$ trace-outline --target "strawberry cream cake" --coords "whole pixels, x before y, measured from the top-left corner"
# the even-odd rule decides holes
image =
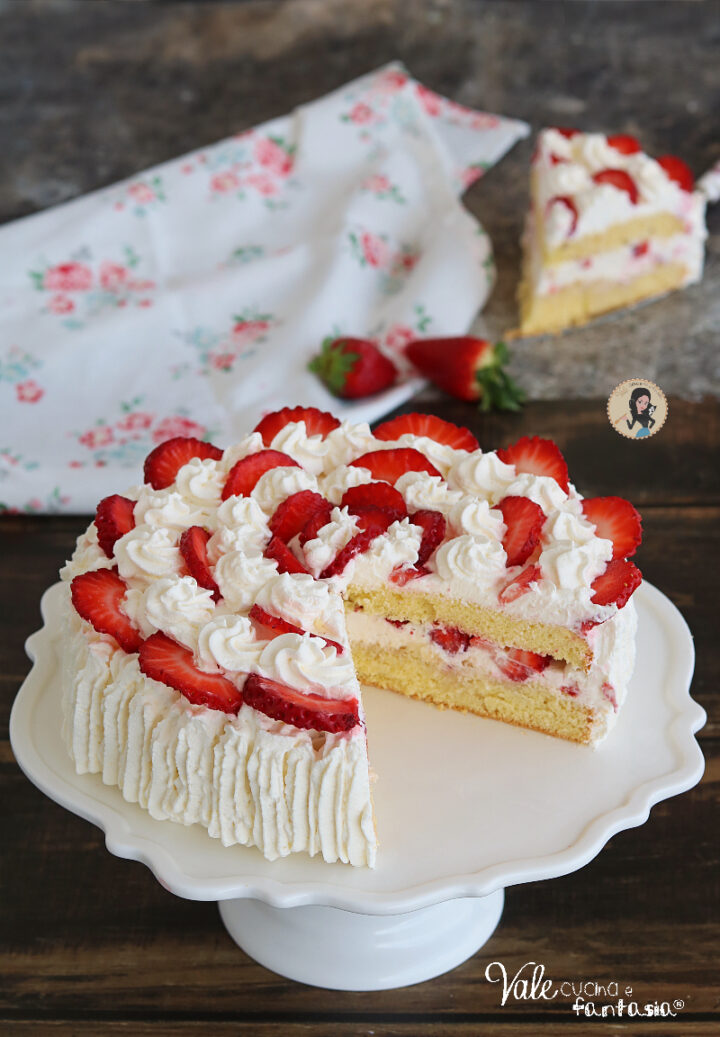
[[[692,172],[679,157],[668,155],[655,159],[642,152],[637,139],[625,134],[610,135],[555,128],[540,132],[531,173],[531,203],[525,232],[523,276],[519,291],[522,335],[550,332],[583,323],[597,315],[700,281],[704,257],[706,195],[695,188]]]
[[[203,825],[225,844],[256,845],[270,860],[299,850],[360,866],[374,866],[376,842],[360,681],[582,743],[598,743],[614,722],[633,668],[636,615],[631,597],[642,576],[630,560],[641,538],[640,517],[630,503],[616,497],[583,499],[569,482],[565,459],[552,441],[529,436],[497,452],[483,452],[469,431],[425,414],[404,415],[371,430],[367,424],[351,425],[310,407],[271,413],[241,442],[225,450],[192,438],[168,439],[146,458],[143,485],[104,499],[62,575],[67,587],[63,667],[64,737],[78,773],[93,772],[158,818]]]

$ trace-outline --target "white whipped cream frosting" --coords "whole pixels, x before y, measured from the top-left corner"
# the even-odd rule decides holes
[[[353,665],[349,653],[338,654],[337,650],[317,637],[287,633],[274,638],[268,642],[259,659],[258,668],[261,673],[300,691],[340,698],[357,697]]]
[[[494,585],[498,577],[505,571],[507,557],[500,541],[485,535],[477,535],[463,534],[444,543],[436,552],[435,565],[438,573],[444,580],[461,586],[466,593],[473,593],[477,587],[489,587]]]
[[[257,604],[271,614],[284,618],[306,631],[321,633],[330,625],[336,626],[337,622],[338,603],[327,582],[314,579],[312,575],[299,573],[279,573],[268,580],[258,593]]]
[[[146,525],[139,525],[120,538],[115,544],[114,551],[119,573],[126,581],[135,578],[147,581],[157,579],[176,572],[180,569],[181,558],[178,546],[179,536],[178,531],[170,528],[156,528]]]
[[[229,672],[242,674],[258,672],[259,658],[269,642],[257,639],[254,626],[247,616],[223,614],[215,616],[206,623],[199,632],[197,642],[197,660],[202,669],[212,672],[220,668]]]
[[[508,494],[508,488],[516,478],[515,468],[501,461],[495,452],[485,452],[478,450],[465,456],[453,465],[448,474],[448,483],[452,487],[485,499],[493,506]]]
[[[269,517],[273,514],[277,507],[289,496],[303,490],[310,490],[317,491],[317,483],[315,478],[301,467],[281,466],[269,470],[260,477],[252,491],[252,497]]]
[[[347,507],[341,508],[336,507],[332,509],[330,521],[318,531],[317,537],[307,541],[304,546],[304,555],[307,566],[312,574],[317,577],[335,558],[339,552],[357,532],[357,519],[350,514]]]
[[[236,610],[247,611],[255,601],[262,586],[277,573],[277,564],[261,555],[249,555],[241,550],[231,550],[221,556],[214,569],[214,576],[224,600],[229,607]]]
[[[326,460],[330,447],[326,439],[320,434],[308,436],[305,421],[287,423],[276,435],[272,441],[271,448],[287,454],[300,464],[305,470],[314,476],[321,474],[324,469]]]
[[[159,578],[149,587],[145,595],[145,608],[147,619],[154,627],[188,647],[195,649],[200,630],[209,620],[216,610],[211,591],[201,588],[192,576],[176,576]]]
[[[409,512],[426,509],[437,511],[448,517],[454,505],[458,504],[464,496],[461,491],[451,489],[445,480],[438,476],[433,476],[423,472],[407,472],[396,481],[395,486],[403,496]]]

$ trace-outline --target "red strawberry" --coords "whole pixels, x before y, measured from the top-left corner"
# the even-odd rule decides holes
[[[304,421],[308,437],[319,434],[324,437],[335,428],[339,427],[340,423],[333,415],[313,407],[305,408],[301,407],[287,408],[267,414],[258,424],[253,431],[260,433],[266,447],[270,446],[276,435],[289,423]]]
[[[214,600],[219,601],[221,596],[219,588],[211,572],[207,549],[207,544],[211,535],[208,531],[199,526],[192,526],[185,530],[180,538],[179,549],[190,574],[196,581],[199,586],[212,591]]]
[[[274,631],[278,635],[286,633],[295,633],[301,636],[308,632],[280,617],[271,614],[267,612],[255,603],[250,610],[249,615],[252,620],[261,625],[265,626]],[[338,654],[343,654],[345,648],[340,644],[333,640],[314,633],[311,635],[319,638],[324,641],[327,645],[335,648]]]
[[[627,561],[620,558],[614,558],[608,564],[605,570],[592,583],[593,594],[591,600],[595,605],[603,605],[616,604],[619,610],[625,605],[630,597],[642,581],[642,575],[640,571],[631,561]]]
[[[218,673],[208,673],[196,668],[192,651],[161,632],[157,632],[149,637],[140,648],[139,667],[145,675],[182,693],[191,703],[236,715],[243,701],[243,694],[228,678]]]
[[[495,663],[504,675],[511,680],[519,682],[525,681],[535,673],[542,672],[552,661],[551,657],[537,654],[530,651],[513,648],[498,651],[495,657]]]
[[[223,452],[212,444],[193,437],[174,437],[159,444],[146,458],[144,466],[144,481],[156,489],[166,488],[173,483],[180,468],[194,458],[220,460]]]
[[[450,654],[455,654],[461,651],[466,651],[470,642],[470,635],[466,634],[455,627],[440,625],[436,625],[431,628],[430,633],[431,640],[443,649]]]
[[[359,723],[358,703],[356,699],[334,699],[302,692],[257,674],[252,674],[247,678],[243,691],[244,700],[249,705],[273,719],[304,729],[324,731],[334,733],[352,730]]]
[[[78,575],[72,580],[71,587],[72,602],[79,615],[90,623],[96,631],[112,636],[126,653],[138,652],[143,640],[142,636],[122,609],[127,586],[115,569],[99,569]]]
[[[657,159],[658,163],[664,170],[668,177],[679,185],[685,192],[692,192],[694,187],[694,177],[692,171],[683,160],[673,155],[664,155]]]
[[[440,473],[423,454],[413,448],[395,448],[393,449],[372,451],[364,454],[348,463],[352,466],[363,467],[370,471],[374,479],[382,480],[394,484],[405,472],[425,472],[432,476],[440,476]]]
[[[438,443],[460,450],[474,451],[480,447],[478,441],[467,428],[461,427],[433,415],[417,413],[410,413],[382,423],[372,432],[375,438],[384,441],[393,441],[408,433],[429,438]]]
[[[534,564],[527,567],[505,586],[499,594],[498,598],[500,605],[506,605],[520,597],[529,590],[531,585],[542,578],[542,572],[539,565]]]
[[[347,507],[351,513],[358,514],[357,509],[372,508],[381,508],[392,512],[396,519],[402,519],[406,517],[407,511],[404,499],[401,493],[387,482],[374,482],[348,488],[343,495],[341,502],[341,507]]]
[[[579,129],[564,127],[552,127],[557,133],[561,134],[565,138],[569,139],[580,133]]]
[[[582,504],[583,515],[596,527],[596,536],[613,541],[613,558],[626,558],[634,554],[642,539],[641,516],[630,502],[622,498],[610,496],[585,499]]]
[[[594,174],[592,180],[599,185],[608,184],[627,193],[632,204],[637,204],[639,197],[637,187],[633,179],[626,171],[619,169],[604,169]]]
[[[649,249],[649,241],[643,241],[633,246],[632,251],[634,258],[640,258],[648,253]]]
[[[332,507],[328,501],[327,509],[322,511],[319,510],[307,523],[299,535],[299,542],[302,547],[309,541],[316,538],[318,533],[321,528],[330,522]]]
[[[533,436],[525,436],[506,448],[497,449],[497,455],[504,463],[515,466],[517,473],[526,473],[554,478],[560,487],[567,493],[569,483],[567,465],[557,445],[551,440]]]
[[[568,159],[560,157],[553,153],[551,153],[549,157],[550,157],[550,161],[551,165],[556,165],[565,163],[569,161]]]
[[[378,533],[382,533],[386,531],[392,523],[398,520],[398,516],[396,512],[389,508],[366,506],[357,506],[353,512],[357,520],[358,528],[363,531],[368,530],[373,530]]]
[[[329,578],[340,574],[344,571],[350,560],[358,554],[365,552],[374,540],[386,530],[374,525],[355,534],[350,540],[338,553],[333,561],[329,563],[321,573],[319,578]],[[386,523],[389,527],[390,521]]]
[[[607,143],[620,153],[628,155],[635,154],[641,151],[641,147],[638,141],[634,136],[625,134],[617,134],[608,136]]]
[[[578,220],[578,211],[573,199],[569,196],[555,196],[549,199],[546,208],[546,215],[548,214],[551,206],[555,204],[561,204],[571,213],[571,224],[567,236],[572,236],[575,232]]]
[[[278,573],[288,572],[293,573],[307,573],[308,571],[298,560],[287,545],[278,536],[273,536],[267,545],[264,552],[265,557],[276,561],[278,565]]]
[[[326,499],[316,492],[309,490],[302,490],[291,495],[277,507],[269,522],[269,527],[272,534],[287,543],[302,531],[311,519],[317,515],[327,516],[323,524],[329,520],[331,505]]]
[[[417,565],[404,567],[398,566],[392,570],[389,577],[392,582],[399,586],[404,586],[412,580],[430,574],[431,570],[425,566],[421,566]]]
[[[428,509],[421,509],[410,515],[410,522],[423,530],[422,537],[418,553],[418,558],[415,564],[416,569],[423,567],[425,563],[444,539],[446,531],[446,520],[440,512]]]
[[[262,475],[273,468],[281,466],[289,466],[300,467],[295,460],[286,454],[279,451],[266,449],[247,456],[236,463],[230,471],[222,491],[222,499],[225,500],[234,495],[249,496]]]
[[[486,340],[467,336],[460,336],[451,338],[423,339],[410,342],[406,348],[406,355],[420,372],[447,393],[462,400],[479,401],[480,408],[485,411],[495,408],[502,410],[517,410],[524,399],[524,394],[511,380],[502,368],[509,358],[507,347],[502,341],[494,345]]]
[[[510,567],[524,564],[537,547],[546,517],[541,507],[525,496],[507,496],[497,506],[501,511],[507,528],[502,542],[507,556],[506,565]]]
[[[381,352],[373,341],[350,337],[334,339],[324,339],[320,353],[309,363],[309,370],[317,374],[330,391],[338,397],[354,399],[372,395],[392,385],[396,380],[398,372],[392,361]]]
[[[95,521],[98,534],[98,543],[106,555],[112,559],[114,544],[118,539],[133,529],[135,525],[134,512],[135,502],[116,493],[101,500],[97,507]]]

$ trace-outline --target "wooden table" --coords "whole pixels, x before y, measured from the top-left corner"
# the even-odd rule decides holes
[[[225,934],[213,905],[182,901],[165,892],[143,866],[111,857],[98,831],[40,794],[20,773],[6,739],[10,704],[28,668],[22,642],[39,624],[38,603],[88,518],[6,516],[0,520],[4,632],[0,644],[1,769],[4,812],[0,1033],[51,1035],[325,1035],[376,1034],[382,1037],[553,1037],[565,1031],[575,1037],[609,1032],[598,1020],[575,1020],[568,999],[500,1003],[500,991],[483,977],[488,962],[501,960],[511,975],[528,961],[542,962],[551,979],[630,986],[639,1002],[685,1001],[676,1020],[621,1021],[620,1033],[715,1037],[720,1031],[717,980],[719,734],[717,622],[720,498],[717,458],[720,407],[715,399],[687,403],[686,396],[717,392],[718,211],[713,212],[704,284],[592,327],[515,346],[514,371],[534,399],[520,416],[480,418],[473,410],[425,394],[414,406],[472,426],[485,446],[498,446],[527,431],[556,437],[582,492],[626,495],[643,510],[646,537],[637,559],[646,576],[675,601],[693,630],[699,655],[693,692],[711,717],[701,737],[709,768],[700,787],[655,807],[645,826],[616,835],[594,862],[572,876],[509,889],[501,927],[477,956],[448,975],[407,990],[363,994],[325,992],[283,981],[246,958]],[[82,193],[276,115],[398,56],[421,81],[459,101],[542,124],[566,124],[638,134],[652,153],[680,152],[699,173],[718,157],[716,3],[457,0],[261,0],[132,4],[94,0],[10,0],[0,6],[1,163],[0,220],[11,219]],[[492,328],[513,324],[519,233],[527,196],[528,140],[465,197],[467,206],[484,221],[495,246],[499,277],[486,315]],[[667,427],[639,445],[615,435],[605,417],[605,397],[619,380],[638,375],[655,379],[672,396]]]
[[[511,975],[528,961],[542,962],[549,978],[631,986],[638,1002],[683,1000],[686,1006],[677,1020],[629,1023],[621,1032],[715,1036],[720,1030],[716,995],[718,891],[717,801],[720,776],[717,627],[717,574],[720,569],[720,486],[715,450],[720,429],[720,408],[714,400],[690,405],[671,398],[668,423],[653,439],[638,443],[621,438],[608,425],[603,401],[529,404],[520,416],[479,417],[470,405],[443,403],[432,406],[442,417],[471,425],[484,447],[503,444],[531,431],[557,439],[580,490],[587,494],[622,494],[642,508],[645,536],[637,560],[646,576],[679,606],[695,636],[698,658],[693,693],[710,715],[701,739],[708,762],[706,778],[696,790],[657,805],[645,826],[618,834],[592,863],[571,876],[509,889],[500,928],[478,955],[451,973],[414,988],[376,993],[342,993],[317,990],[280,979],[246,957],[225,934],[213,904],[183,901],[164,891],[144,866],[111,857],[98,830],[46,799],[20,774],[7,742],[7,719],[14,692],[29,667],[21,645],[38,624],[38,601],[88,520],[80,517],[6,518],[0,523],[5,558],[2,574],[5,628],[0,657],[3,721],[2,766],[6,874],[2,904],[3,972],[0,1032],[76,1035],[237,1033],[241,1022],[251,1034],[386,1035],[475,1037],[484,1022],[499,1037],[514,1035],[598,1034],[598,1021],[574,1021],[569,1000],[500,1002],[500,991],[483,976],[489,961],[502,961]]]

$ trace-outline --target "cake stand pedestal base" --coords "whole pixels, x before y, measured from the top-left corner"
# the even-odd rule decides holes
[[[422,909],[395,915],[366,915],[331,907],[311,906],[276,908],[251,898],[219,901],[220,916],[232,939],[251,957],[275,973],[306,984],[330,989],[364,991],[397,988],[422,982],[451,970],[472,956],[489,938],[499,922],[504,902],[504,890],[499,890],[485,897],[455,899]]]

